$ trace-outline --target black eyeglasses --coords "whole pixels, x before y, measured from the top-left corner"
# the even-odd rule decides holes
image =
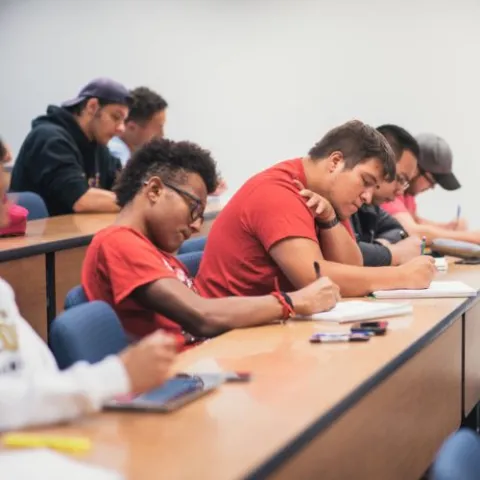
[[[192,222],[193,222],[199,219],[203,219],[203,206],[202,202],[199,198],[187,191],[179,187],[173,185],[169,183],[164,182],[164,185],[177,193],[187,199],[187,203],[189,204]]]
[[[396,181],[404,191],[405,190],[410,186],[410,180],[406,175],[402,174],[397,174],[396,177]]]
[[[436,183],[436,181],[430,172],[425,171],[424,169],[419,166],[418,167],[418,172],[419,172],[414,178],[412,181],[417,179],[420,177],[424,177],[430,185],[430,189],[434,187]]]

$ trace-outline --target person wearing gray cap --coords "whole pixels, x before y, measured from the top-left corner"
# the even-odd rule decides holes
[[[415,197],[423,192],[433,188],[438,184],[444,189],[449,191],[458,190],[462,186],[452,171],[453,156],[450,147],[444,139],[432,133],[424,133],[416,137],[419,148],[418,166],[416,174],[409,183],[409,185],[404,194],[398,195],[394,201],[382,204],[382,208],[400,222],[405,230],[410,235],[415,235],[426,238],[428,245],[436,238],[443,238],[480,244],[480,231],[466,231],[466,224],[463,219],[457,219],[446,223],[436,222],[422,218],[418,215]]]
[[[117,212],[116,196],[111,190],[121,166],[120,160],[110,154],[107,144],[113,137],[123,132],[125,119],[128,115],[131,98],[129,91],[122,84],[107,78],[98,78],[87,84],[76,97],[63,103],[60,107],[51,105],[47,109],[46,114],[35,119],[32,123],[32,129],[24,141],[14,166],[11,181],[11,191],[31,191],[40,195],[44,200],[50,215],[90,212]]]

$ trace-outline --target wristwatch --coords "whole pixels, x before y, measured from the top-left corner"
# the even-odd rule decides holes
[[[318,220],[316,220],[316,225],[321,229],[330,229],[334,227],[338,224],[339,224],[339,220],[337,216],[335,216],[331,221],[327,222],[322,222]]]

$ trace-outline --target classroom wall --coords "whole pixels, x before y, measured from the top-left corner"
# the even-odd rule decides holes
[[[193,139],[212,150],[233,193],[248,176],[282,159],[304,154],[327,129],[354,117],[372,124],[399,123],[414,133],[431,130],[445,137],[455,152],[455,167],[464,189],[453,194],[438,190],[420,197],[422,212],[435,218],[454,217],[459,201],[473,225],[480,228],[480,216],[476,214],[478,173],[477,148],[480,102],[480,28],[480,2],[476,0],[411,0],[378,2],[374,0],[288,0],[0,0],[0,52],[2,79],[0,91],[0,131],[16,152],[29,128],[30,120],[45,110],[46,105],[73,97],[84,83],[97,76],[110,76],[132,87],[144,84],[160,91],[170,103],[167,134],[174,139]]]

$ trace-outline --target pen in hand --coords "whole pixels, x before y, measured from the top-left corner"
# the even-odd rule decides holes
[[[318,262],[316,261],[315,260],[313,264],[314,268],[316,277],[316,279],[319,279],[321,277],[320,266]]]
[[[426,237],[424,236],[422,237],[421,246],[421,250],[420,254],[423,255],[425,254],[426,242]]]

